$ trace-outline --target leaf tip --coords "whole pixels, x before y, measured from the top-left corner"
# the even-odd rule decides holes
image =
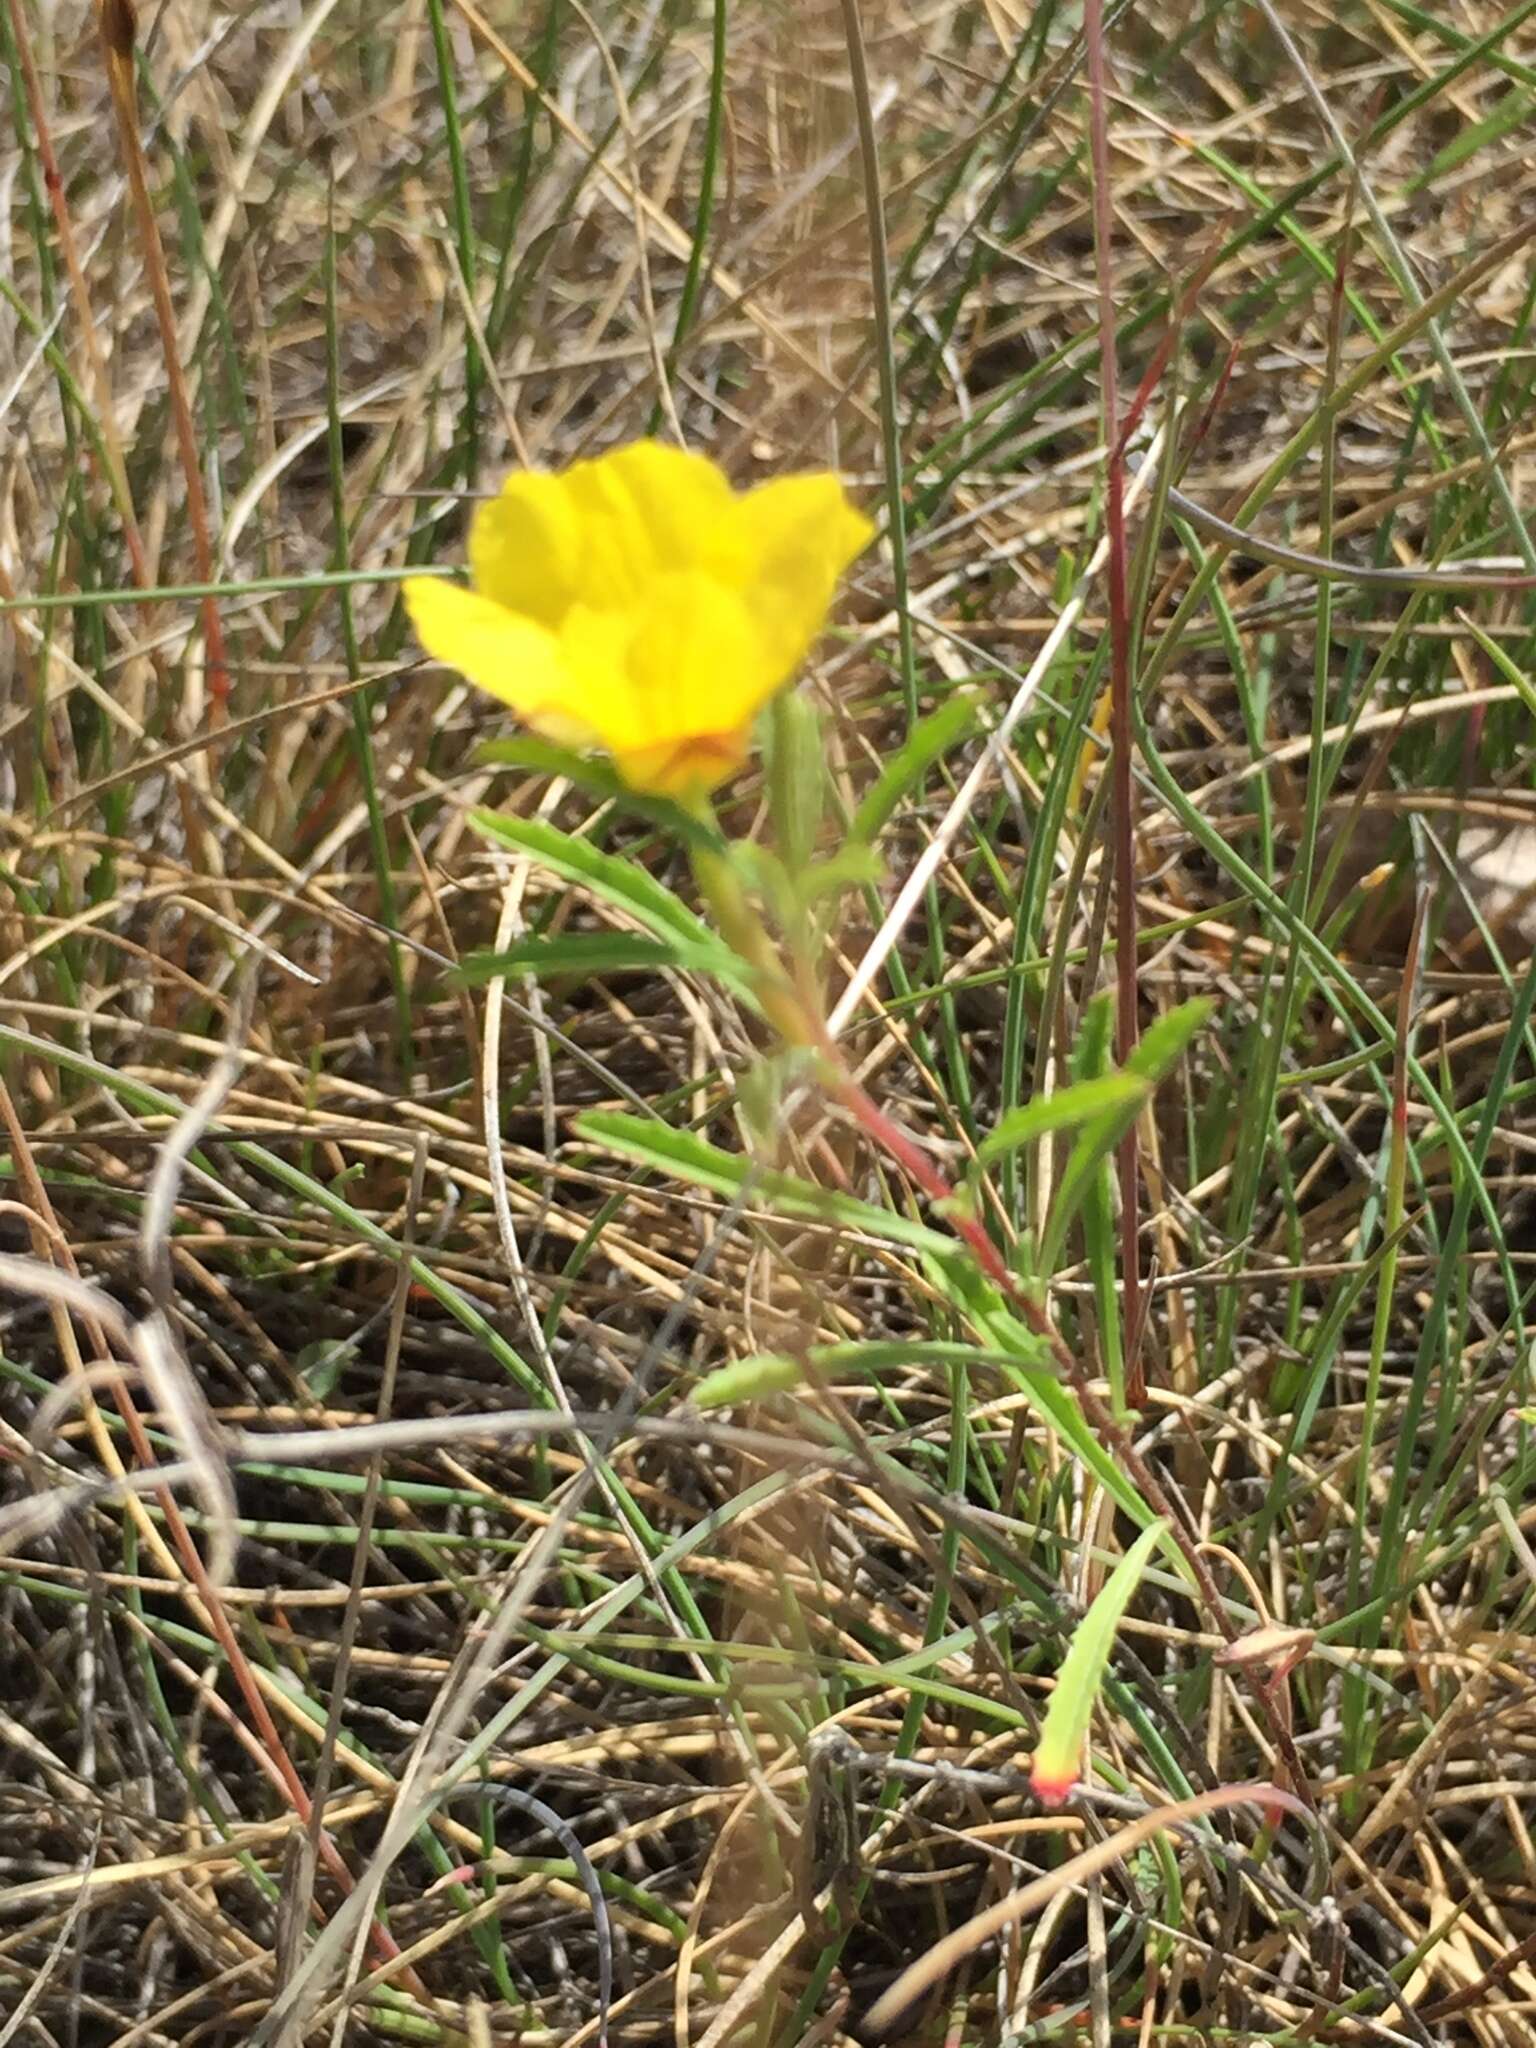
[[[1038,1754],[1031,1770],[1029,1782],[1032,1790],[1042,1806],[1048,1811],[1058,1811],[1067,1804],[1077,1783],[1077,1775],[1073,1769],[1042,1761]]]

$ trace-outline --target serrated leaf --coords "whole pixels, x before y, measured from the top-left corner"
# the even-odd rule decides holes
[[[1161,1519],[1147,1527],[1120,1560],[1074,1632],[1049,1699],[1031,1769],[1031,1785],[1046,1807],[1062,1805],[1079,1777],[1089,1729],[1119,1624],[1153,1553],[1167,1531]]]
[[[606,852],[544,821],[477,810],[472,815],[476,826],[488,836],[524,854],[561,879],[586,886],[594,896],[625,913],[654,936],[673,945],[689,963],[720,977],[739,995],[751,1001],[752,971],[707,924],[637,861]]]

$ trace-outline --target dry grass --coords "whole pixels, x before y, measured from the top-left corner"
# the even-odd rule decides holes
[[[1088,93],[1075,11],[968,0],[863,13],[890,274],[875,283],[844,9],[814,0],[728,6],[718,74],[708,6],[334,0],[140,6],[136,101],[177,336],[171,370],[93,10],[5,0],[0,269],[0,1108],[7,1128],[0,1339],[0,2046],[595,2041],[604,1944],[615,1948],[614,2041],[830,2043],[947,1931],[1147,1810],[1300,1764],[1315,1823],[1237,1808],[1073,1881],[942,1982],[924,2037],[1513,2042],[1536,2033],[1527,1339],[1529,1098],[1530,603],[1519,592],[1385,598],[1224,556],[1179,520],[1133,518],[1141,1020],[1203,992],[1220,1007],[1139,1134],[1150,1392],[1139,1452],[1206,1547],[1218,1611],[1159,1565],[1120,1630],[1083,1795],[1043,1813],[1023,1773],[1064,1639],[1132,1525],[1006,1371],[959,1354],[1008,1319],[914,1231],[945,1225],[839,1107],[810,1094],[777,1129],[775,1163],[869,1206],[808,1222],[750,1179],[735,1198],[614,1156],[574,1131],[581,1110],[627,1110],[748,1149],[764,1045],[729,990],[691,973],[466,985],[454,964],[523,934],[602,929],[612,909],[475,831],[476,805],[548,819],[691,890],[666,835],[555,778],[487,760],[497,710],[414,656],[395,592],[407,565],[458,558],[465,503],[518,461],[550,464],[643,432],[681,433],[745,478],[826,463],[888,510],[894,445],[907,532],[864,560],[811,680],[850,806],[925,712],[974,680],[979,713],[886,829],[887,887],[851,904],[828,975],[844,983],[1085,570],[1104,520]],[[1531,211],[1531,27],[1489,4],[1281,7],[1308,67],[1298,75],[1261,9],[1110,9],[1111,283],[1127,394],[1178,326],[1148,410],[1188,495],[1229,516],[1274,462],[1264,531],[1356,562],[1529,555],[1531,337],[1529,255],[1475,265]],[[1116,975],[1097,751],[1108,622],[1099,579],[843,1043],[866,1089],[959,1178],[998,1117],[1064,1071],[1090,994]],[[818,1388],[706,1417],[688,1399],[701,1374],[751,1354],[881,1344],[824,1358]],[[1084,1235],[1048,1297],[1073,1358],[1101,1370],[1116,1247]],[[1359,920],[1349,882],[1388,856],[1448,915],[1400,1012],[1406,919]],[[1000,1244],[1039,1222],[1049,1176],[1009,1164],[972,1182]],[[1307,1632],[1296,1672],[1272,1688],[1221,1647],[1266,1617]],[[1330,159],[1309,78],[1352,140],[1364,184]],[[732,832],[769,829],[752,779],[731,792]],[[176,418],[183,401],[207,504],[200,535]],[[1413,334],[1404,259],[1442,316]]]

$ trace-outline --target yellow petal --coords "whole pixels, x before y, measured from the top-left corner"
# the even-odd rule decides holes
[[[534,614],[556,625],[566,604],[577,601],[596,611],[625,611],[640,603],[655,576],[699,567],[738,583],[746,572],[732,489],[721,471],[706,458],[654,441],[640,441],[574,465],[559,477],[539,480],[550,489],[539,509],[542,525],[536,554],[539,575],[549,575],[560,592],[562,611],[556,616],[547,605]],[[552,569],[543,534],[558,512],[565,551]],[[524,585],[514,595],[505,583],[491,593],[520,609],[534,610]],[[526,518],[526,500],[517,499],[516,512]],[[510,525],[498,528],[498,540]]]
[[[744,765],[751,743],[751,729],[749,725],[728,733],[705,735],[648,746],[615,755],[615,764],[631,788],[669,797],[687,804],[708,793]]]
[[[431,656],[465,675],[468,680],[510,705],[527,723],[564,745],[587,745],[595,730],[570,707],[571,692],[556,639],[546,630],[479,595],[435,578],[410,578],[403,586],[406,605],[421,644]]]
[[[657,577],[639,608],[627,660],[644,732],[659,741],[733,732],[748,724],[785,678],[768,656],[759,626],[740,594],[696,569]]]
[[[661,564],[646,519],[612,457],[576,464],[559,479],[568,494],[581,539],[581,568],[576,595],[579,602],[596,611],[623,611],[632,607]]]
[[[752,567],[746,594],[776,660],[786,674],[797,665],[823,628],[839,577],[875,534],[872,522],[850,504],[837,477],[829,472],[776,479],[749,492],[739,505],[738,523]]]
[[[734,492],[720,468],[707,458],[654,440],[643,440],[615,450],[593,466],[617,481],[627,493],[646,532],[653,561],[663,572],[702,567],[731,582],[739,553]]]
[[[405,586],[407,603],[424,647],[511,706],[527,723],[569,744],[604,746],[635,786],[686,795],[711,787],[742,764],[758,708],[786,683],[824,623],[839,575],[874,532],[829,473],[782,479],[740,496],[711,461],[647,440],[573,466],[558,476],[521,471],[475,516],[469,541],[475,592],[416,577]]]
[[[560,630],[561,663],[566,680],[566,700],[604,748],[617,755],[645,734],[644,712],[628,669],[628,657],[637,619],[633,612],[600,610],[580,602],[571,608]]]
[[[470,526],[469,554],[475,590],[483,597],[552,629],[557,627],[576,595],[584,573],[582,528],[576,502],[565,478],[523,470],[508,477],[498,498],[479,507]]]
[[[676,795],[708,789],[739,766],[746,752],[753,716],[781,680],[766,665],[761,636],[740,595],[698,570],[655,575],[640,602],[628,614],[599,613],[575,606],[561,631],[562,656],[571,681],[570,698],[634,787]]]

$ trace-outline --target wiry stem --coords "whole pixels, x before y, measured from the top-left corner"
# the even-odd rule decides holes
[[[148,589],[153,581],[134,507],[113,403],[111,387],[59,167],[53,146],[45,99],[19,0],[9,0],[12,35],[58,240],[68,274],[81,348],[86,360],[106,464],[108,486],[116,504],[135,582],[142,589]]]
[[[183,372],[166,264],[139,136],[134,70],[135,20],[131,0],[98,0],[98,21],[113,104],[165,361],[168,392],[176,430],[198,581],[206,585],[214,582],[214,563],[197,438]],[[225,717],[230,681],[217,602],[210,594],[202,600],[208,690],[217,718]]]
[[[1128,595],[1124,449],[1120,423],[1111,245],[1113,217],[1107,130],[1103,0],[1086,0],[1084,18],[1090,85],[1090,147],[1092,161],[1102,400],[1106,449],[1106,501],[1108,600],[1111,653],[1111,731],[1116,929],[1117,1057],[1124,1066],[1138,1042],[1139,1020],[1130,657],[1131,638]],[[1141,1361],[1142,1327],[1139,1231],[1139,1143],[1134,1121],[1118,1146],[1124,1319],[1125,1400],[1133,1410],[1145,1401],[1145,1376]]]

